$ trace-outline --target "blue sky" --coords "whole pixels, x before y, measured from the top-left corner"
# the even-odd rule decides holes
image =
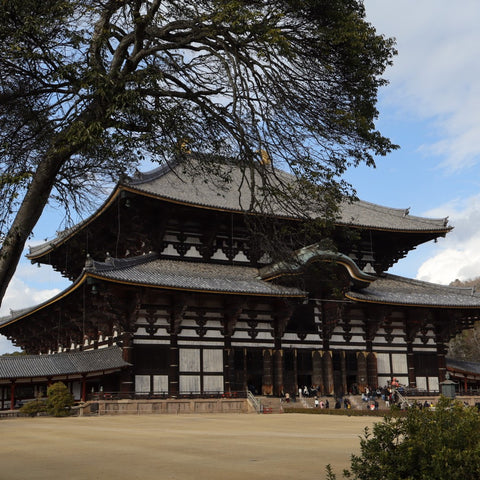
[[[379,33],[396,38],[399,53],[385,75],[391,83],[381,90],[378,106],[380,116],[377,125],[381,132],[400,145],[401,149],[377,161],[377,169],[362,167],[348,171],[346,177],[356,189],[359,197],[367,201],[398,208],[411,208],[410,214],[439,218],[448,217],[455,229],[444,239],[420,247],[398,263],[390,272],[414,278],[446,284],[458,278],[464,280],[480,276],[480,80],[480,28],[480,1],[464,0],[454,3],[444,0],[364,0],[368,19]],[[23,259],[1,305],[0,316],[10,311],[42,302],[69,284],[47,266],[38,268]],[[56,230],[62,229],[62,213],[48,209],[35,229],[30,246],[55,236]],[[0,354],[14,349],[10,343],[0,335]]]

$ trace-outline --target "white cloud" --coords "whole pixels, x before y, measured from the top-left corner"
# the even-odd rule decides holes
[[[391,82],[382,101],[386,105],[393,106],[404,115],[414,119],[430,120],[432,141],[421,146],[423,152],[432,155],[438,155],[441,159],[440,166],[449,171],[471,167],[480,161],[480,120],[479,116],[480,108],[480,62],[478,58],[478,46],[480,42],[480,2],[476,0],[463,0],[458,6],[444,0],[425,0],[421,2],[410,0],[365,0],[367,17],[380,33],[397,38],[398,55],[394,60],[394,65],[385,73]]]
[[[60,285],[66,281],[58,281],[59,274],[54,272],[51,268],[47,267],[38,268],[28,264],[20,264],[15,275],[10,283],[2,302],[0,309],[0,317],[9,315],[11,310],[17,310],[39,304],[58,294],[64,286]],[[12,343],[0,334],[0,355],[4,353],[9,353],[18,350]],[[31,285],[33,281],[38,285],[38,288]],[[42,285],[43,285],[49,288],[42,288]]]
[[[454,230],[447,235],[446,239],[441,241],[439,252],[424,262],[418,270],[417,279],[446,284],[456,279],[464,281],[480,276],[480,233],[478,227],[480,223],[480,194],[462,201],[457,199],[426,213],[430,216],[438,216],[438,212],[447,213],[450,217],[451,223],[455,226]]]

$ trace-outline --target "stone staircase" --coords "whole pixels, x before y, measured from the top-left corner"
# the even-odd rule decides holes
[[[277,397],[267,396],[257,396],[256,399],[261,404],[260,413],[283,413],[283,407],[311,408],[315,408],[315,401],[314,397],[305,397],[299,398],[297,397],[295,402],[292,400],[288,403],[283,399]],[[369,408],[370,402],[364,402],[360,395],[349,395],[345,397],[350,401],[351,409],[360,410],[365,410]],[[331,396],[319,396],[318,399],[325,402],[328,398],[330,410],[335,408],[335,398]],[[381,398],[377,398],[379,406],[379,410],[389,410],[385,403]],[[342,398],[341,408],[344,408],[343,400]]]

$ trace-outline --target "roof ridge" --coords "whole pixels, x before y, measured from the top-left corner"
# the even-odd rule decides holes
[[[101,272],[115,270],[120,270],[152,261],[159,257],[158,253],[154,252],[132,257],[121,258],[111,257],[108,251],[104,262],[93,260],[88,254],[85,266],[85,272]]]
[[[461,287],[449,285],[445,285],[412,278],[405,277],[398,275],[387,273],[386,272],[384,278],[398,279],[404,282],[416,285],[420,285],[431,286],[440,289],[454,291],[461,294],[467,294],[471,296],[480,296],[480,292],[476,292],[475,288],[469,287]]]

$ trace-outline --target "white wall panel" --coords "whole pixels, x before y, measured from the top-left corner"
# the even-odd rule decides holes
[[[179,349],[179,369],[181,372],[185,372],[189,371],[194,372],[200,372],[200,349]]]
[[[438,377],[428,377],[429,391],[439,391],[439,384]]]
[[[203,352],[203,372],[223,372],[223,350],[220,349],[216,350],[209,349],[205,349]]]
[[[390,385],[391,380],[391,376],[380,376],[379,374],[378,379],[378,386],[382,387],[385,386]]]
[[[195,376],[179,375],[179,387],[180,393],[187,394],[191,392],[200,392],[200,376]]]
[[[394,354],[396,353],[392,354],[392,369],[396,374],[403,373],[408,373],[407,360],[407,355],[405,354]]]
[[[423,390],[427,390],[427,381],[426,377],[416,377],[416,384],[417,388]]]
[[[150,375],[135,375],[135,392],[138,393],[149,393],[150,391]]]
[[[168,375],[154,375],[153,378],[153,385],[154,393],[162,393],[167,392],[168,394]]]
[[[223,376],[204,375],[203,380],[204,388],[204,392],[223,392],[224,388],[224,385]]]
[[[377,360],[377,370],[379,375],[383,373],[384,374],[389,374],[391,373],[390,366],[390,354],[388,353],[378,353],[376,354]],[[380,381],[379,384],[381,384]]]

